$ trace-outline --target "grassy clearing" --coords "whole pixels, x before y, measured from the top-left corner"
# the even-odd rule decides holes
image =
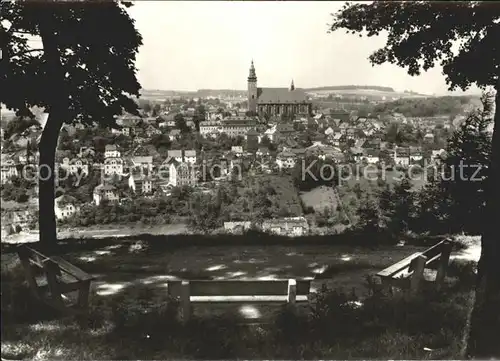
[[[307,192],[303,192],[300,196],[306,207],[313,207],[316,212],[324,210],[326,208],[330,208],[336,211],[337,207],[337,202],[334,193],[334,191],[331,187],[321,186],[311,190]]]

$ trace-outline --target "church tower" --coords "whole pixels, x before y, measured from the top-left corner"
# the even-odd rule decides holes
[[[248,110],[252,112],[257,112],[257,79],[255,70],[253,60],[252,60],[248,78]]]
[[[293,79],[292,78],[290,89],[290,91],[293,91],[295,88]]]

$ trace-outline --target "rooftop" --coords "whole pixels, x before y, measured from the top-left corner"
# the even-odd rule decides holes
[[[261,104],[286,103],[301,103],[308,102],[307,96],[305,92],[301,89],[297,89],[291,90],[288,88],[258,88],[258,103]]]
[[[100,184],[94,188],[94,192],[99,191],[106,191],[115,190],[115,187],[111,185],[107,184]]]
[[[132,162],[136,164],[151,163],[153,162],[153,157],[151,156],[135,156],[131,158]]]

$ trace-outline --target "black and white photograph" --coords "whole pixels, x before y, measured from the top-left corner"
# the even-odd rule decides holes
[[[500,360],[500,1],[286,1],[0,0],[1,288],[1,360],[339,360],[362,359],[401,360]]]

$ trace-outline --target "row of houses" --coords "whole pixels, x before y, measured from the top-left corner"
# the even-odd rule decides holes
[[[304,217],[283,217],[285,218],[268,219],[263,221],[256,225],[258,229],[264,232],[284,236],[292,236],[290,237],[304,236],[308,234],[310,229],[308,222]],[[224,222],[224,231],[233,234],[240,234],[251,229],[252,227],[252,222],[248,221],[231,221],[229,222]]]

